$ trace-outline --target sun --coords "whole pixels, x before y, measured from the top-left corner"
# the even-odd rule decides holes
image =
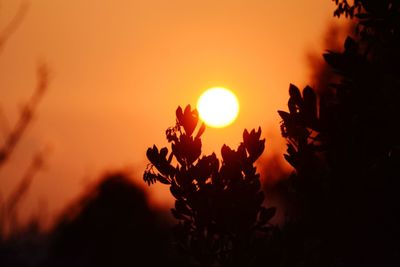
[[[229,90],[225,88],[221,87],[214,87],[205,91],[199,98],[197,104],[197,109],[199,113],[200,118],[208,125],[212,127],[219,128],[225,127],[232,123],[237,117],[239,112],[239,103],[237,97]]]

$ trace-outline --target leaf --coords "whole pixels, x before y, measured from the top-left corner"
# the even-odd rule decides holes
[[[164,147],[158,153],[158,148],[154,145],[153,144],[153,148],[148,148],[146,154],[150,162],[156,167],[159,172],[166,176],[171,175],[174,173],[174,169],[170,164],[166,158],[168,151],[168,149]]]
[[[233,151],[230,147],[225,144],[224,144],[221,149],[221,155],[224,161],[229,161],[232,157]]]
[[[315,93],[311,87],[308,86],[304,88],[303,93],[304,105],[302,110],[303,112],[304,119],[310,127],[314,127],[317,121],[317,99]]]
[[[290,120],[291,116],[288,112],[282,111],[279,110],[278,113],[282,119],[283,121],[287,121]]]
[[[211,178],[211,174],[218,171],[219,163],[214,153],[210,156],[203,156],[197,163],[194,169],[193,174],[196,178],[199,183],[203,184],[210,176]]]
[[[260,140],[261,132],[261,128],[259,127],[256,133],[255,129],[253,129],[249,134],[247,130],[247,128],[243,133],[243,143],[245,148],[249,154],[249,160],[250,160],[252,164],[261,155],[264,150],[265,146],[265,139]],[[239,148],[237,152],[241,152]],[[245,158],[246,155],[241,155]]]
[[[153,174],[151,170],[146,170],[143,175],[143,179],[148,185],[149,187],[152,184],[156,183],[157,179],[157,177],[154,173]]]
[[[289,92],[290,98],[292,98],[295,104],[301,106],[302,102],[302,99],[300,91],[295,85],[291,84],[290,84],[289,88]]]
[[[183,112],[181,107],[179,105],[176,111],[176,117],[178,122],[182,120],[183,118]]]
[[[344,60],[342,54],[333,52],[332,51],[328,51],[328,52],[323,54],[323,57],[326,62],[332,67],[338,71],[341,71],[348,68],[349,67]]]
[[[297,166],[296,162],[293,157],[287,154],[284,154],[284,157],[287,162],[292,166],[295,168],[297,168]]]
[[[170,183],[170,181],[166,178],[161,175],[159,175],[158,174],[157,179],[160,183],[169,185]]]
[[[185,133],[189,136],[191,136],[198,122],[198,114],[196,110],[191,111],[191,106],[189,105],[187,105],[181,118],[179,118],[179,123],[184,127]]]
[[[157,153],[158,155],[158,149],[154,144],[152,148],[148,148],[146,154],[147,157],[152,164],[155,164],[156,158]]]
[[[195,138],[196,139],[200,138],[202,134],[203,134],[206,128],[206,125],[203,123],[202,123],[200,128]]]
[[[292,114],[292,115],[297,113],[298,109],[298,105],[297,107],[295,100],[293,98],[289,98],[288,102],[288,106],[290,114]]]
[[[168,149],[165,147],[163,147],[160,151],[160,153],[159,153],[161,157],[166,158],[166,156],[168,153]]]

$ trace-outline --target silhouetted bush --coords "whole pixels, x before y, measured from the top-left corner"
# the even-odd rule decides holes
[[[205,124],[201,125],[195,135],[195,130],[198,123],[198,113],[188,105],[183,112],[180,106],[176,111],[176,125],[166,130],[166,136],[172,150],[169,154],[166,147],[159,150],[155,145],[147,150],[147,156],[151,163],[144,174],[144,179],[149,185],[157,181],[170,186],[170,190],[175,199],[175,207],[170,211],[179,222],[174,229],[176,240],[181,251],[190,255],[202,266],[213,266],[217,264],[224,266],[250,266],[259,264],[258,259],[262,243],[273,234],[274,228],[268,223],[275,213],[275,208],[264,208],[262,205],[264,198],[259,178],[254,163],[263,152],[265,140],[260,140],[261,129],[243,132],[243,141],[235,151],[225,145],[221,148],[222,162],[219,161],[214,153],[208,156],[201,156],[201,136],[205,129]]]
[[[350,5],[342,0],[335,12],[336,17],[342,14],[355,18],[357,22],[357,29],[354,36],[346,39],[343,52],[328,51],[323,57],[340,81],[329,86],[335,94],[317,96],[312,88],[307,87],[301,92],[295,85],[290,85],[288,106],[289,112],[279,111],[282,121],[282,134],[288,141],[286,159],[296,170],[291,178],[292,204],[291,221],[287,223],[288,232],[292,232],[292,243],[299,241],[299,245],[314,244],[313,249],[307,252],[319,256],[311,261],[308,253],[302,256],[307,266],[398,266],[400,251],[397,243],[400,237],[398,227],[400,222],[396,215],[400,210],[398,193],[400,172],[400,129],[397,125],[400,117],[398,106],[400,94],[400,1],[360,1]]]
[[[171,247],[169,228],[168,223],[162,222],[162,218],[149,208],[144,193],[135,186],[126,175],[119,173],[106,176],[89,193],[84,195],[78,202],[69,207],[65,215],[61,217],[55,229],[51,232],[48,256],[44,266],[136,266],[144,264],[147,266],[178,265],[180,259],[173,259],[175,254]]]

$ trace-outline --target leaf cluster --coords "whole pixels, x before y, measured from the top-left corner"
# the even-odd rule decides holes
[[[335,78],[330,81],[329,88],[321,88],[317,91],[307,86],[302,91],[294,85],[289,86],[288,111],[278,111],[281,118],[281,131],[287,142],[287,151],[285,158],[295,169],[289,180],[296,204],[295,209],[296,231],[303,233],[302,242],[314,242],[321,244],[312,252],[317,255],[323,255],[315,266],[325,266],[334,262],[343,262],[345,266],[394,266],[392,262],[398,262],[391,253],[398,250],[391,245],[394,240],[398,240],[398,225],[400,221],[393,215],[400,211],[397,188],[399,187],[400,165],[400,129],[397,124],[400,114],[398,103],[400,96],[399,64],[400,60],[400,1],[388,1],[358,0],[350,4],[346,1],[336,1],[338,8],[334,14],[338,16],[344,14],[355,19],[357,26],[354,36],[346,38],[342,51],[327,51],[323,56]],[[328,90],[333,94],[316,94]],[[386,225],[384,234],[380,225]]]
[[[144,180],[149,184],[159,182],[170,186],[170,191],[176,200],[175,206],[171,211],[173,215],[179,222],[175,229],[175,235],[181,249],[193,256],[201,265],[210,266],[216,261],[225,266],[232,266],[239,263],[241,257],[251,250],[257,233],[269,233],[273,227],[268,223],[275,213],[275,208],[263,208],[264,195],[261,190],[260,177],[254,164],[264,150],[265,144],[265,139],[260,139],[261,129],[243,132],[243,140],[235,151],[224,144],[221,150],[222,160],[220,161],[215,154],[201,156],[201,136],[206,128],[203,123],[196,132],[199,120],[198,113],[188,105],[183,111],[180,106],[176,111],[176,126],[167,129],[166,134],[167,139],[171,146],[171,152],[165,147],[158,149],[155,145],[147,150],[147,157],[151,163],[144,174]]]

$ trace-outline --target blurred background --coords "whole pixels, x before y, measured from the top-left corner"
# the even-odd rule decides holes
[[[217,152],[224,143],[236,147],[241,140],[244,128],[252,129],[261,126],[266,140],[266,150],[259,164],[270,162],[275,170],[289,170],[282,157],[286,143],[280,136],[278,109],[286,109],[289,82],[301,87],[307,84],[313,85],[313,70],[326,46],[323,41],[325,37],[331,37],[333,25],[339,22],[332,17],[334,2],[314,0],[297,1],[229,0],[212,1],[154,0],[143,1],[121,0],[72,0],[68,1],[50,0],[23,1],[17,0],[1,0],[0,5],[0,30],[15,18],[22,6],[27,7],[20,22],[1,50],[0,59],[0,123],[1,137],[6,136],[19,116],[21,108],[34,92],[38,64],[45,63],[50,71],[49,84],[33,120],[8,162],[0,171],[0,194],[5,199],[16,186],[38,151],[45,151],[43,168],[37,173],[21,206],[19,220],[23,221],[38,214],[47,228],[62,210],[107,170],[122,170],[130,174],[135,184],[147,189],[141,178],[147,163],[145,156],[146,148],[155,144],[162,147],[167,144],[164,133],[167,127],[174,125],[176,106],[195,105],[200,93],[209,87],[224,86],[235,92],[240,102],[239,118],[230,127],[219,129],[208,128],[203,136],[204,153]],[[152,208],[170,208],[173,200],[168,196],[168,189],[156,185],[148,195]],[[262,166],[262,177],[274,180],[274,175]]]

